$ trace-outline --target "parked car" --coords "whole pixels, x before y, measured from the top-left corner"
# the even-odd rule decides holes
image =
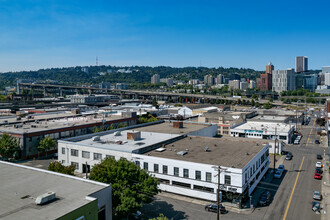
[[[286,155],[291,152],[288,151],[282,151],[281,153],[282,155]]]
[[[207,204],[205,207],[205,209],[206,211],[217,212],[217,204]],[[227,213],[227,211],[224,206],[220,204],[220,213],[223,214]]]
[[[313,199],[318,200],[322,200],[322,196],[320,192],[318,191],[314,191],[313,194]]]
[[[318,167],[322,168],[323,167],[322,162],[316,162],[316,167]]]
[[[322,174],[323,172],[322,168],[318,167],[316,167],[315,173],[317,173]]]
[[[260,202],[258,202],[260,206],[265,206],[269,204],[271,197],[271,193],[268,191],[264,191],[260,196],[259,201]]]
[[[322,175],[318,173],[315,173],[314,175],[314,179],[322,179]]]
[[[317,155],[317,159],[322,160],[323,159],[322,155],[318,154]]]
[[[293,156],[291,155],[293,154],[287,154],[285,159],[287,160],[291,160]]]
[[[278,178],[277,179],[281,178],[282,174],[282,171],[278,170],[277,169],[274,175],[274,178]]]
[[[319,140],[315,140],[315,144],[320,144],[320,141]]]
[[[279,171],[283,172],[285,167],[284,165],[279,165],[278,169],[276,170],[281,170]]]
[[[321,210],[320,203],[315,201],[313,201],[312,206],[312,210],[315,212],[319,211],[318,212]]]

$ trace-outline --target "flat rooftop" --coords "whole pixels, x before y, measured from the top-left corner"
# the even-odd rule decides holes
[[[183,123],[183,128],[174,128],[173,125],[173,121],[169,122],[170,121],[166,121],[166,122],[158,124],[148,126],[137,128],[135,130],[147,132],[153,132],[171,134],[186,134],[203,129],[211,125],[206,124],[196,123]]]
[[[180,136],[180,135],[151,132],[141,132],[141,138],[136,140],[135,141],[131,139],[127,139],[127,132],[136,132],[138,129],[133,130],[125,130],[120,132],[119,131],[120,135],[116,132],[108,134],[102,135],[95,134],[94,136],[89,135],[90,138],[84,139],[80,141],[75,141],[71,143],[80,146],[85,146],[89,147],[109,150],[113,150],[132,153],[131,152],[135,151],[135,152],[146,147],[166,141]],[[98,136],[100,137],[100,141],[93,141],[93,137]],[[84,138],[82,135],[81,137],[73,138],[74,141],[80,138]]]
[[[85,197],[108,186],[107,184],[100,183],[66,175],[56,173],[26,166],[8,163],[0,161],[0,174],[1,178],[0,191],[0,196],[1,200],[0,205],[0,219],[16,220],[17,219],[56,219],[86,204],[90,203],[90,201],[85,199]],[[35,204],[35,200],[38,196],[50,191],[55,192],[58,199],[45,205],[40,206]]]
[[[281,132],[286,133],[290,131],[290,130],[294,125],[287,124],[281,123],[272,122],[258,121],[247,121],[247,122],[231,129],[232,130],[265,130],[275,132],[275,128],[277,128],[277,132]]]
[[[258,120],[262,121],[279,122],[283,122],[288,119],[288,116],[284,116],[272,115],[258,115],[248,120],[253,121]]]
[[[0,132],[3,133],[13,133],[17,134],[30,133],[45,131],[49,130],[58,129],[76,126],[97,123],[104,121],[102,120],[109,121],[121,119],[125,118],[117,115],[113,115],[106,117],[99,116],[95,118],[93,115],[85,116],[79,116],[75,115],[75,116],[71,115],[71,117],[61,117],[64,115],[58,115],[59,119],[46,120],[42,121],[33,121],[17,124],[15,125],[22,125],[22,127],[15,128],[14,125],[4,125],[0,127]],[[36,120],[36,118],[33,119]]]
[[[264,144],[268,144],[268,140],[261,140],[242,138],[225,137],[219,138],[197,137],[187,137],[167,145],[166,146],[166,150],[162,152],[159,152],[155,150],[145,153],[151,156],[178,160],[185,161],[215,165],[219,165],[227,167],[242,168],[259,152],[264,148]],[[186,155],[182,156],[176,155],[180,151],[189,151]],[[210,152],[206,152],[205,149],[206,145],[209,148]]]

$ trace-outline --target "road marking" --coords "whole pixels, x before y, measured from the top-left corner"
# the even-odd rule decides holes
[[[288,204],[286,208],[285,214],[284,215],[283,220],[285,220],[290,206],[291,202],[295,189],[297,182],[299,178],[300,172],[301,171],[304,160],[304,156],[303,158],[298,172],[294,185],[294,186],[291,193]]]
[[[309,140],[313,130],[316,120],[315,118],[313,125],[313,126],[311,130],[307,140],[306,147],[308,146]]]

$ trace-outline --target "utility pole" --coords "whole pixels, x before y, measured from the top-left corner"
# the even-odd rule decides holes
[[[217,191],[217,220],[220,220],[220,175],[222,170],[226,170],[227,169],[223,168],[219,165],[217,166],[216,166],[211,167],[217,169],[218,172],[217,177],[218,175]]]
[[[220,218],[220,178],[221,168],[219,165],[218,170],[218,180],[217,195],[217,220],[221,219]]]
[[[277,136],[277,127],[275,127],[275,139],[274,154],[274,168],[273,175],[275,175],[275,171],[276,157],[276,150]]]

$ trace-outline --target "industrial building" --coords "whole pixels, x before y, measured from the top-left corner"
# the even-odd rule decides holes
[[[78,172],[87,172],[96,164],[106,157],[112,157],[116,159],[124,158],[137,164],[160,180],[159,186],[161,190],[186,196],[211,201],[216,201],[217,171],[214,167],[220,165],[222,169],[220,181],[223,201],[231,202],[240,207],[246,201],[268,169],[269,165],[269,146],[268,141],[264,140],[239,139],[230,137],[216,138],[211,137],[216,134],[217,126],[208,124],[193,123],[176,122],[152,123],[148,126],[131,126],[128,130],[122,129],[60,140],[58,150],[59,161],[66,165],[75,165]]]
[[[231,127],[231,132],[230,136],[235,137],[253,138],[257,139],[261,139],[276,140],[274,139],[280,140],[288,144],[292,143],[295,129],[295,125],[281,123],[260,121],[248,121],[232,128]]]
[[[0,191],[1,204],[0,205],[0,218],[8,220],[27,219],[39,220],[50,219],[68,220],[77,219],[87,219],[112,220],[112,189],[111,185],[76,177],[53,172],[36,168],[0,161],[0,174],[1,178]]]
[[[86,115],[82,114],[74,114],[70,113],[50,114],[45,114],[29,116],[26,117],[17,121],[17,118],[12,118],[1,121],[7,125],[0,126],[0,134],[8,134],[18,139],[21,150],[20,159],[36,157],[38,153],[37,147],[39,143],[43,138],[48,136],[55,140],[87,134],[92,133],[95,127],[107,127],[112,125],[115,127],[121,124],[126,126],[135,125],[137,121],[135,112],[131,112],[125,113],[121,116],[102,114],[97,114],[95,113]]]
[[[119,102],[119,97],[116,95],[75,95],[70,97],[71,101],[71,103],[84,104],[94,104],[107,103],[107,104],[111,103],[115,103]]]

